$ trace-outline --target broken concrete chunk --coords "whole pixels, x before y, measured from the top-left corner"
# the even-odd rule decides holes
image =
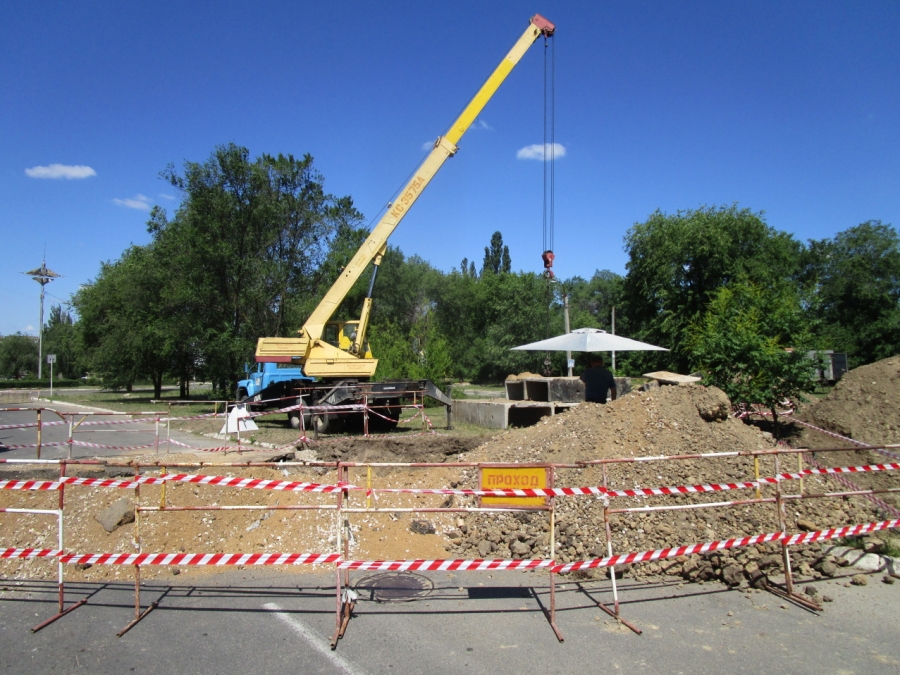
[[[413,520],[410,525],[410,529],[413,533],[425,535],[430,534],[435,534],[436,530],[434,525],[429,522],[421,520]]]
[[[112,532],[122,525],[134,522],[135,518],[134,510],[129,498],[121,498],[105,509],[96,516],[96,519],[107,532]]]

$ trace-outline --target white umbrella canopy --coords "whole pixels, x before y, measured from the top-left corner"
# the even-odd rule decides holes
[[[579,351],[584,352],[621,351],[668,351],[668,349],[616,335],[608,333],[604,330],[592,328],[580,328],[574,330],[570,333],[512,348],[514,350],[541,351]]]

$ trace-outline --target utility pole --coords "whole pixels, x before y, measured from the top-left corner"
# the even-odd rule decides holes
[[[48,269],[44,260],[41,267],[25,273],[41,285],[40,304],[39,339],[38,372],[38,380],[42,379],[42,336],[44,312],[44,306],[45,288],[46,284],[53,280],[62,276]]]

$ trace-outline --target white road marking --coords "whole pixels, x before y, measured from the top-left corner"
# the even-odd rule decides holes
[[[276,617],[288,626],[296,633],[306,640],[308,644],[330,660],[335,666],[348,675],[364,675],[363,671],[359,670],[355,665],[335,652],[319,637],[313,633],[297,618],[283,611],[281,607],[274,603],[265,603],[264,608],[273,612]]]

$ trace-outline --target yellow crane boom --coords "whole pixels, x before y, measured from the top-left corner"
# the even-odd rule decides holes
[[[372,377],[378,363],[365,349],[365,338],[371,306],[371,294],[377,269],[385,252],[388,238],[447,159],[456,153],[458,142],[511,71],[539,36],[552,36],[556,26],[539,15],[534,15],[522,35],[444,135],[438,138],[431,151],[359,249],[294,338],[259,338],[255,359],[259,362],[300,363],[306,375],[320,377]],[[326,324],[370,262],[374,263],[372,282],[354,333],[345,337],[352,343],[344,349],[339,340],[323,340]]]

